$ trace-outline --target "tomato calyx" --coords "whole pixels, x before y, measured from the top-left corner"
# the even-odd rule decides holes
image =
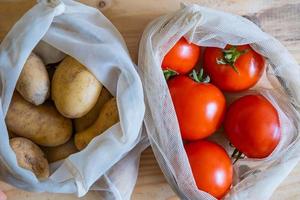
[[[235,148],[231,156],[231,158],[235,158],[234,162],[232,163],[234,164],[240,159],[245,157],[244,154],[237,149]]]
[[[205,77],[203,68],[201,68],[198,74],[195,69],[188,75],[192,78],[192,79],[198,83],[208,83],[210,82],[210,78],[207,74]]]
[[[178,72],[175,71],[170,69],[166,69],[168,70],[163,70],[163,73],[166,80],[167,80],[173,76],[178,75]]]
[[[223,58],[218,58],[216,59],[216,63],[220,65],[223,64],[221,65],[227,64],[231,66],[236,73],[240,73],[235,65],[236,60],[242,55],[248,52],[248,49],[241,51],[237,50],[237,47],[235,46],[233,46],[228,49],[224,49],[222,50],[223,56]]]

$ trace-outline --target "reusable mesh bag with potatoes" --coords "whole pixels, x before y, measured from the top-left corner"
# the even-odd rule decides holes
[[[300,69],[295,60],[281,43],[263,31],[253,23],[243,17],[195,5],[184,5],[180,10],[160,17],[151,22],[145,30],[140,43],[139,56],[139,73],[143,84],[146,108],[145,119],[145,127],[156,158],[167,180],[173,189],[181,199],[202,200],[215,199],[211,195],[203,191],[198,190],[194,180],[187,156],[185,152],[176,115],[170,94],[161,67],[162,59],[178,40],[183,36],[189,41],[203,47],[215,47],[224,48],[227,44],[236,45],[250,44],[253,49],[265,57],[267,61],[266,70],[260,81],[248,91],[235,95],[230,95],[229,99],[233,100],[238,96],[242,96],[246,94],[259,92],[269,100],[278,111],[280,120],[282,137],[278,145],[271,155],[264,159],[239,159],[234,165],[234,175],[233,184],[225,198],[238,200],[253,199],[264,200],[270,198],[276,188],[295,166],[299,159],[300,148],[299,139]],[[230,155],[234,150],[222,134],[216,132],[210,139],[222,145]]]
[[[64,193],[74,193],[81,197],[91,189],[101,191],[101,195],[106,199],[129,199],[136,181],[140,154],[147,145],[145,138],[140,134],[145,110],[144,103],[142,85],[134,64],[131,60],[126,46],[120,34],[112,24],[96,9],[71,0],[41,0],[20,19],[13,27],[1,43],[0,50],[0,65],[1,93],[0,124],[1,128],[0,137],[0,173],[1,179],[17,187],[30,191]],[[18,165],[15,154],[9,144],[9,138],[5,120],[17,81],[28,57],[33,50],[47,64],[56,63],[62,60],[67,54],[75,59],[87,68],[116,98],[120,121],[92,140],[87,147],[63,160],[50,165],[50,178],[41,181],[30,171],[23,168]]]

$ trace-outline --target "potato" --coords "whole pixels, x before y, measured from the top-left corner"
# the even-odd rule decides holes
[[[107,101],[113,97],[108,90],[104,87],[102,89],[99,97],[96,104],[87,114],[80,118],[76,118],[74,121],[75,128],[76,132],[82,131],[92,125],[99,115],[100,110]]]
[[[117,99],[113,98],[106,103],[105,104],[101,110],[97,119],[90,127],[83,131],[79,132],[75,134],[74,142],[77,149],[81,150],[86,147],[91,140],[95,137],[99,135],[116,123],[119,121],[118,109],[117,106],[116,100]]]
[[[51,92],[52,98],[59,112],[66,117],[71,118],[77,118],[81,117],[89,112],[93,107],[96,103],[102,88],[102,84],[81,64],[73,58],[68,56],[60,63],[54,74],[52,81],[52,87]]]
[[[24,99],[31,103],[35,105],[39,105],[43,103],[49,96],[50,84],[49,77],[45,66],[42,61],[38,56],[33,53],[31,53],[24,66],[17,83],[16,86],[17,91],[22,95]]]
[[[71,136],[72,132],[72,124],[71,120],[66,118],[59,114],[59,113],[51,103],[47,102],[44,104],[37,106],[35,106],[25,100],[16,92],[13,96],[10,106],[7,113],[6,119],[6,123],[9,130],[13,132],[17,135],[27,138],[31,140],[37,144],[44,146],[57,146],[63,144],[69,140]]]
[[[73,138],[71,138],[67,143],[54,147],[42,147],[42,149],[46,155],[48,162],[50,163],[67,158],[68,156],[77,152],[78,152],[77,148],[75,147]]]
[[[49,176],[49,165],[47,160],[44,156],[44,154],[40,148],[35,144],[31,141],[25,138],[19,137],[14,138],[10,139],[10,145],[13,151],[15,152],[17,160],[18,165],[23,168],[31,171],[36,175],[38,179],[43,180],[47,179]]]
[[[9,130],[8,129],[8,134],[10,139],[16,137],[18,136],[16,134]]]

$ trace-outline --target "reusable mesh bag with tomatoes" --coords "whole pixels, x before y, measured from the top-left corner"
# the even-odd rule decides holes
[[[262,200],[269,199],[276,188],[299,161],[299,136],[300,70],[296,61],[281,43],[271,36],[264,32],[252,22],[242,17],[196,5],[189,5],[176,12],[160,17],[149,24],[142,37],[139,55],[139,72],[144,86],[146,108],[145,125],[149,140],[159,164],[173,190],[183,199],[253,199]]]

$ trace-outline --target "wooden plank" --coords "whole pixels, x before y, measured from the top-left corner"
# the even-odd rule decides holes
[[[263,30],[270,33],[285,45],[300,63],[300,0],[220,0],[188,0],[184,2],[194,3],[198,3],[202,5],[246,16],[261,26]],[[180,7],[181,0],[166,0],[162,1],[152,0],[143,1],[135,0],[82,0],[85,4],[90,5],[102,10],[105,14],[119,30],[124,37],[133,60],[137,62],[137,57],[139,40],[146,25],[155,18],[163,14],[174,11]],[[147,149],[142,156],[138,181],[132,197],[132,199],[139,200],[152,199],[166,199],[171,200],[178,199],[168,185],[165,180],[156,162],[151,150]],[[29,9],[35,4],[35,0],[0,0],[0,41],[17,20]],[[300,165],[299,163],[286,180],[280,186],[272,196],[272,200],[293,200],[300,199],[300,193],[299,189],[300,183]],[[79,199],[72,195],[67,195],[31,193],[15,189],[1,182],[0,187],[7,192],[9,199],[40,200],[72,200]],[[90,192],[82,199],[89,200],[99,199],[97,192]]]

